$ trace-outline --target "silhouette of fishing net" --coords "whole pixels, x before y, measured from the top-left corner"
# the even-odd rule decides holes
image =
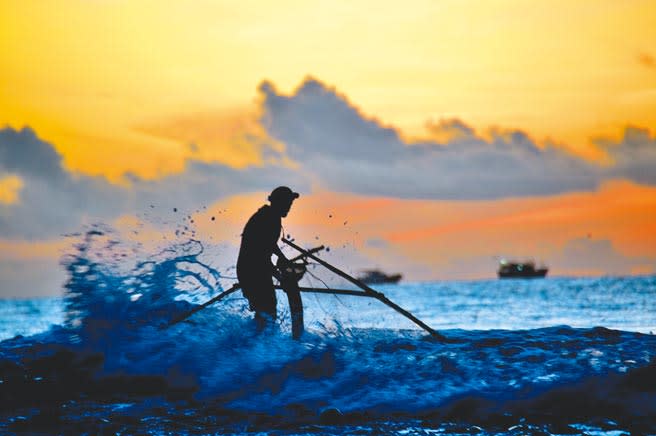
[[[384,329],[415,329],[413,323],[400,316],[380,302],[373,298],[362,296],[356,296],[325,293],[302,292],[306,328],[310,331],[316,330],[331,334],[341,334],[350,329],[365,329],[369,328]],[[299,283],[302,288],[312,288],[329,290],[344,290],[361,292],[362,290],[349,281],[335,274],[316,262],[308,260],[305,273]],[[284,294],[279,294],[279,315],[283,322],[283,328],[289,325],[290,314],[288,307],[280,302],[285,301]],[[290,258],[297,254],[290,250],[285,250],[286,257]]]

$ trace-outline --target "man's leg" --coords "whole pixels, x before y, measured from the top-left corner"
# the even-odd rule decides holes
[[[261,332],[263,331],[275,323],[275,318],[271,316],[271,314],[266,312],[260,311],[256,311],[254,317],[257,332]]]
[[[254,317],[256,329],[259,333],[275,323],[277,312],[276,308],[277,304],[274,285],[271,278],[263,275],[243,275],[239,278],[242,289],[242,293],[249,303],[249,309],[255,313]]]
[[[262,289],[253,302],[252,306],[255,311],[255,319],[257,332],[260,332],[273,325],[277,317],[277,301],[274,288],[272,283],[270,284],[267,283],[267,287],[271,289]]]
[[[304,331],[303,306],[299,287],[297,281],[291,278],[284,278],[281,284],[282,284],[283,289],[287,295],[291,314],[292,332],[292,337],[295,339],[299,339]]]

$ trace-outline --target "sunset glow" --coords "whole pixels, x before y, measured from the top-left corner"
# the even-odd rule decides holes
[[[0,3],[0,126],[25,143],[50,144],[53,167],[40,167],[33,156],[28,176],[15,169],[30,159],[0,165],[0,216],[3,220],[2,247],[24,244],[15,256],[22,259],[63,235],[66,222],[114,221],[119,216],[135,216],[151,204],[168,212],[178,200],[196,205],[227,210],[223,229],[199,228],[209,237],[235,245],[245,218],[266,199],[265,183],[298,184],[303,195],[285,225],[299,234],[338,246],[350,244],[371,263],[402,264],[411,279],[481,278],[492,275],[497,255],[531,256],[549,261],[555,274],[646,274],[656,269],[656,193],[646,156],[652,156],[656,122],[656,5],[652,0],[619,1],[427,0],[400,4],[396,2],[255,2],[217,1],[30,0]],[[479,147],[466,152],[486,160],[485,152],[510,150],[531,180],[516,180],[501,170],[479,183],[473,157],[455,152],[467,140]],[[40,192],[52,184],[47,178],[60,167],[64,170],[54,178],[64,189],[94,189],[83,202]],[[50,234],[31,210],[51,198],[64,207],[46,206],[54,215]],[[589,264],[569,264],[573,250],[607,253]],[[184,187],[204,195],[171,194],[171,189]],[[449,158],[451,174],[433,165]],[[263,176],[271,168],[290,179]],[[379,143],[395,152],[376,152]],[[70,210],[80,211],[74,220],[65,215]],[[310,123],[325,120],[325,131]],[[542,170],[535,166],[551,158]],[[362,150],[360,158],[347,152]],[[31,219],[17,219],[19,211]]]

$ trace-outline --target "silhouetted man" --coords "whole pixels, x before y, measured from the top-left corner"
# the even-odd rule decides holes
[[[283,254],[277,244],[281,231],[281,218],[286,217],[291,207],[292,203],[299,195],[286,186],[280,186],[273,190],[268,198],[270,205],[264,205],[249,219],[243,231],[239,255],[237,263],[237,274],[242,290],[243,295],[248,299],[251,310],[255,312],[255,320],[258,331],[263,330],[268,324],[276,319],[276,306],[277,302],[272,277],[276,276],[280,281],[289,299],[292,316],[292,334],[297,339],[303,331],[302,304],[297,282],[293,280],[275,268],[271,261],[272,254],[276,255],[278,259],[277,264],[283,272],[291,263]]]

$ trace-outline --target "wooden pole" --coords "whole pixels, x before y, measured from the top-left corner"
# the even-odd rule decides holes
[[[166,325],[161,328],[161,329],[170,327],[176,324],[185,320],[193,315],[199,311],[233,293],[242,288],[239,283],[235,283],[232,287],[204,303],[181,315],[172,320]],[[313,254],[322,250],[326,247],[322,245],[317,247],[307,250],[307,253]],[[292,262],[302,259],[307,255],[302,253],[290,260]]]
[[[325,246],[323,245],[316,247],[309,250],[307,250],[307,252],[313,254],[325,249]],[[290,262],[294,262],[298,260],[300,260],[306,257],[306,255],[302,253],[297,256],[291,259],[290,258]]]
[[[238,283],[232,286],[232,287],[204,303],[181,315],[175,318],[162,328],[167,328],[172,326],[187,319],[199,311],[218,301],[242,288]],[[314,287],[300,287],[300,292],[311,293],[329,294],[340,295],[368,297],[374,297],[371,295],[364,292],[355,290],[339,289],[313,288]],[[277,289],[283,290],[282,286],[278,285],[274,287]]]
[[[441,340],[447,339],[406,310],[402,308],[390,300],[383,294],[373,289],[361,281],[351,276],[345,272],[335,267],[295,244],[286,238],[282,238],[282,241],[306,256],[314,260],[332,272],[349,281],[359,287],[365,292],[405,316],[430,334],[435,338]]]
[[[187,319],[199,311],[231,294],[242,288],[241,287],[238,282],[232,286],[232,287],[216,296],[204,303],[181,315],[177,317],[171,321],[166,325],[160,328],[161,329],[167,328],[172,326]]]
[[[372,298],[373,296],[369,294],[362,291],[342,289],[315,288],[311,287],[300,287],[300,292],[312,293],[329,294],[340,295],[355,296],[368,297]],[[279,286],[276,286],[277,289],[283,289]]]
[[[424,323],[413,315],[390,300],[383,294],[373,289],[361,281],[355,278],[317,257],[313,253],[319,251],[324,248],[323,246],[315,248],[311,250],[305,250],[283,237],[282,241],[302,253],[293,260],[307,257],[312,259],[336,274],[344,278],[362,289],[363,291],[350,290],[344,289],[329,289],[306,287],[298,288],[301,292],[368,297],[375,298],[397,311],[431,334],[435,338],[441,340],[447,340],[444,336],[440,334]],[[161,329],[170,327],[187,319],[199,311],[221,300],[227,296],[241,289],[240,283],[235,283],[232,287],[216,296],[206,302],[179,316],[174,319]],[[276,286],[276,289],[284,289],[280,286]]]

